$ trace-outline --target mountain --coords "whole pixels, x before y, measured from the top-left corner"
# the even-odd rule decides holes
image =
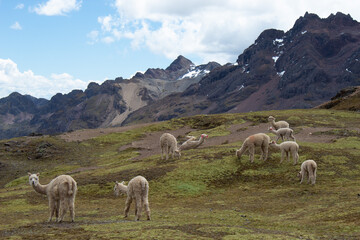
[[[228,64],[213,70],[200,81],[192,85],[183,92],[170,95],[134,112],[126,119],[125,123],[162,120],[197,114],[205,114],[229,112],[245,112],[263,110],[301,108],[311,108],[329,100],[341,89],[350,86],[360,85],[360,24],[349,16],[342,13],[332,14],[327,18],[323,19],[314,14],[307,13],[299,18],[288,32],[274,29],[269,29],[262,32],[252,45],[247,48],[238,58],[236,64]]]
[[[52,134],[86,128],[94,128],[116,126],[139,122],[157,121],[198,114],[229,113],[277,109],[312,108],[330,100],[339,90],[347,87],[360,85],[360,24],[348,15],[337,13],[323,19],[314,14],[307,13],[297,20],[292,28],[286,32],[274,29],[268,29],[262,32],[254,42],[238,56],[236,63],[223,65],[213,62],[196,66],[187,58],[180,56],[171,63],[166,69],[152,68],[143,73],[138,72],[130,79],[118,78],[106,81],[100,85],[96,83],[90,83],[85,91],[75,90],[67,94],[57,94],[49,100],[39,99],[14,93],[0,100],[0,138],[14,137],[33,133]]]
[[[121,125],[131,112],[136,110],[160,99],[172,93],[184,91],[187,87],[200,81],[202,77],[209,73],[213,69],[222,66],[214,61],[207,64],[197,66],[183,56],[179,56],[165,69],[149,69],[144,73],[138,73],[130,79],[124,79],[120,77],[113,80],[108,80],[100,85],[96,83],[90,83],[85,91],[79,90],[74,90],[67,94],[58,93],[49,100],[39,99],[29,96],[24,96],[18,93],[12,93],[7,97],[0,100],[0,120],[2,124],[0,127],[0,138],[8,138],[26,135],[34,133],[49,134],[53,134],[80,129],[105,127]]]

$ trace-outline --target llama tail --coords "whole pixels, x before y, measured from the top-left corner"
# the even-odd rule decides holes
[[[141,182],[141,189],[142,193],[141,196],[141,200],[144,204],[147,200],[148,196],[149,185],[148,187],[148,182]]]
[[[147,186],[147,182],[143,182],[142,180],[141,184],[141,188],[142,192],[146,190]]]
[[[68,195],[73,195],[76,191],[76,181],[75,183],[72,179],[72,181],[68,182],[69,187],[68,190]]]

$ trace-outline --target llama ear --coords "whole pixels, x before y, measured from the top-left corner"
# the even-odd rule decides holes
[[[125,184],[124,180],[123,182],[122,180],[121,184]]]
[[[116,184],[118,184],[118,181],[115,181]]]
[[[28,174],[30,177],[32,175],[29,171]]]
[[[37,176],[41,175],[39,174],[41,173],[36,173]]]

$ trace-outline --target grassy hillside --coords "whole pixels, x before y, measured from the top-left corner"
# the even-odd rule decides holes
[[[87,131],[79,131],[57,136],[29,137],[0,141],[0,214],[5,217],[0,218],[0,238],[9,239],[188,239],[360,239],[360,201],[359,194],[360,166],[360,114],[352,112],[324,110],[289,110],[278,111],[200,116],[179,119],[124,129],[100,130],[96,137],[84,140],[70,141]],[[318,164],[318,176],[316,185],[300,184],[296,174],[300,169],[300,164],[293,166],[292,161],[279,164],[281,154],[272,150],[268,161],[261,162],[257,151],[254,164],[250,163],[246,154],[239,161],[235,156],[235,150],[239,148],[247,135],[259,132],[267,132],[267,119],[269,115],[288,121],[295,132],[300,148],[300,163],[307,159],[314,159]],[[78,183],[75,223],[70,223],[68,213],[63,224],[47,223],[48,213],[48,202],[46,196],[36,193],[28,183],[27,171],[40,173],[40,182],[45,184],[57,175],[70,173]],[[115,197],[112,190],[114,181],[128,181],[136,175],[142,175],[148,179],[150,186],[150,204],[152,220],[146,222],[144,213],[141,222],[134,222],[134,208],[132,204],[128,220],[123,218],[125,196]],[[158,139],[163,132],[175,133],[180,143],[187,134],[197,136],[206,132],[210,137],[199,149],[183,151],[181,159],[161,160]]]

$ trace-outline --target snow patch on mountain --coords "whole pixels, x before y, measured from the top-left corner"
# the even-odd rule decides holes
[[[178,79],[179,80],[186,78],[195,78],[199,76],[203,76],[209,73],[210,73],[210,71],[205,69],[202,69],[194,67],[194,68],[192,67],[189,71],[189,72],[185,74]]]

